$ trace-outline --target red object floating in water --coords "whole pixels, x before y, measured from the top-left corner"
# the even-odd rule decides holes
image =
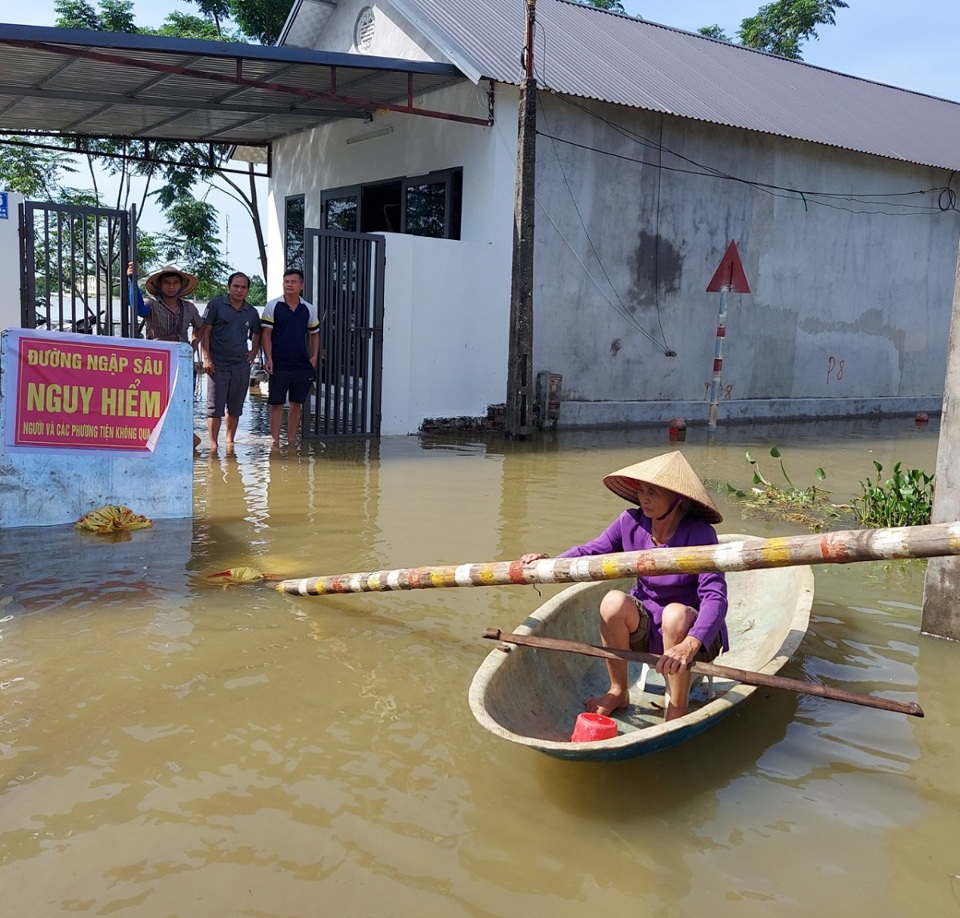
[[[928,413],[924,412],[918,412],[915,417],[915,421],[916,425],[921,426],[929,422],[929,417]]]

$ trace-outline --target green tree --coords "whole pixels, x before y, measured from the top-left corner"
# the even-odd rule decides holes
[[[697,30],[701,35],[723,41],[732,42],[732,40],[718,24],[711,24],[713,25],[701,27]]]
[[[182,197],[172,202],[165,212],[170,226],[170,232],[159,236],[157,240],[159,252],[164,262],[177,264],[199,279],[198,298],[208,298],[221,291],[223,279],[230,269],[220,256],[221,244],[216,210],[207,202],[190,197]]]
[[[818,37],[817,27],[821,25],[834,25],[836,10],[849,7],[845,0],[776,0],[762,7],[757,14],[742,21],[739,32],[740,42],[745,46],[796,60],[802,59],[801,44],[809,39]]]
[[[739,43],[743,46],[795,60],[802,60],[801,45],[810,39],[818,38],[817,28],[821,25],[835,25],[836,10],[849,7],[845,0],[776,0],[761,7],[756,15],[742,20],[738,33]],[[718,23],[698,29],[699,34],[716,39],[733,42]]]
[[[259,252],[262,273],[266,274],[266,249],[253,164],[249,165],[245,180],[217,171],[227,160],[231,146],[215,145],[212,163],[207,148],[181,143],[149,143],[154,162],[143,162],[146,145],[137,139],[88,141],[86,163],[97,204],[126,210],[135,202],[142,213],[150,196],[163,210],[169,227],[156,254],[178,252],[182,266],[204,280],[220,267],[209,251],[209,243],[220,238],[215,208],[195,196],[196,187],[213,188],[239,202],[249,216]],[[137,27],[131,0],[99,0],[99,9],[86,0],[55,0],[58,27],[222,41],[240,40],[248,33],[235,29],[230,22],[233,0],[195,0],[201,15],[171,12],[157,30]],[[13,175],[17,180],[5,183],[34,197],[42,191],[44,197],[54,201],[63,196],[60,184],[43,178],[50,158],[41,158],[36,150],[18,154],[1,145],[0,176]],[[292,0],[272,0],[264,5],[263,18],[269,9],[285,18]],[[108,201],[100,186],[105,171],[118,189],[113,199]],[[144,178],[139,202],[131,200],[131,175]],[[152,244],[143,248],[145,255],[155,251]],[[269,19],[264,17],[260,27],[269,25]],[[202,212],[206,220],[197,219]]]
[[[230,21],[236,24],[239,38],[268,45],[276,44],[293,4],[293,0],[190,0],[197,6],[201,13],[214,27],[221,36],[227,36]]]
[[[195,16],[177,11],[169,14],[159,28],[153,30],[153,34],[168,37],[182,38],[186,37],[212,41],[218,41],[233,40],[234,36],[222,32],[216,23],[202,16]]]
[[[101,0],[99,13],[85,0],[56,0],[54,8],[57,15],[56,26],[62,28],[79,29],[125,33],[135,33],[139,31],[134,23],[133,4],[130,0]]]
[[[258,275],[254,275],[250,277],[250,285],[247,297],[247,301],[253,305],[261,307],[266,305],[267,301],[267,295],[266,286],[263,278]]]
[[[0,186],[6,190],[17,192],[30,199],[41,198],[53,200],[60,190],[62,175],[77,172],[71,156],[66,151],[37,148],[29,134],[8,137],[0,147]]]
[[[226,4],[230,16],[237,24],[245,36],[255,39],[261,43],[271,45],[276,44],[291,9],[293,0],[227,0]],[[615,4],[619,7],[619,0],[614,0]]]
[[[619,12],[625,12],[621,0],[577,0],[577,2],[586,5],[591,5],[604,10]]]
[[[229,3],[225,0],[193,0],[194,4],[199,8],[204,19],[212,25],[219,39],[223,39],[227,21],[229,17]]]

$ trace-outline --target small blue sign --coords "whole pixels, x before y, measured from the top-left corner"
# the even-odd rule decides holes
[[[0,220],[8,220],[8,194],[5,192],[0,192]]]

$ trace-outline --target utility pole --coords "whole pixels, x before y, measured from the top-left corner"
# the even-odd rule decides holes
[[[958,252],[953,300],[952,319],[948,342],[948,349],[935,477],[936,487],[930,522],[960,519],[960,467],[953,461],[960,438],[960,252]],[[960,566],[956,558],[934,557],[928,563],[925,574],[920,632],[960,642],[960,609],[957,604],[957,596],[960,589]]]
[[[533,295],[536,125],[537,88],[534,72],[534,52],[536,0],[526,0],[526,21],[523,60],[524,73],[520,85],[517,170],[515,200],[510,322],[505,429],[507,439],[526,439],[531,420],[533,361]]]

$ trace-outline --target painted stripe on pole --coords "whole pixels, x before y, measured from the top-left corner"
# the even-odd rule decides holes
[[[960,555],[960,521],[922,526],[872,530],[848,530],[813,535],[749,540],[718,545],[610,554],[571,559],[544,559],[525,566],[513,561],[330,575],[314,578],[281,581],[276,587],[279,591],[299,595],[476,586],[597,581],[641,576],[712,571],[733,571],[799,565]]]

